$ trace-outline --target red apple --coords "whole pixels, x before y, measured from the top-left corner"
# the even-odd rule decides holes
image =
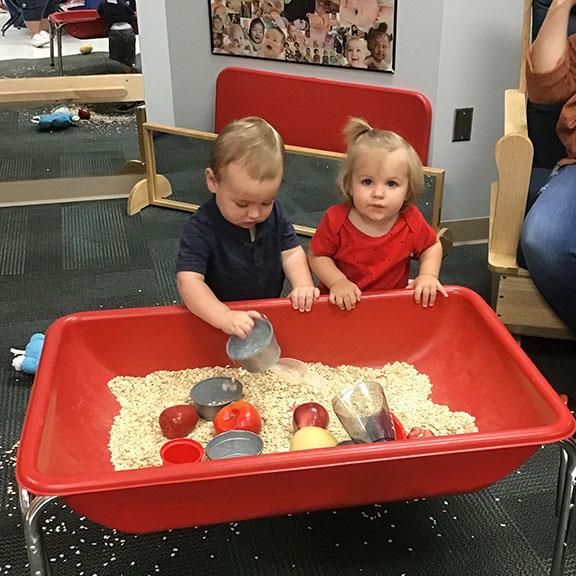
[[[196,410],[194,406],[186,404],[171,406],[162,411],[159,417],[159,422],[163,435],[168,439],[186,437],[195,427],[199,418]]]
[[[313,426],[323,428],[327,428],[329,420],[329,415],[326,409],[321,404],[314,402],[310,402],[299,405],[294,409],[293,418],[294,431],[304,427]]]
[[[89,110],[86,108],[82,107],[78,109],[78,116],[82,119],[86,120],[90,119],[91,115]]]

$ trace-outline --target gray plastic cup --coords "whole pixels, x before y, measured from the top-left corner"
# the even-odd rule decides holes
[[[256,321],[253,330],[247,338],[243,339],[236,336],[231,336],[227,343],[226,350],[230,359],[251,373],[263,372],[275,365],[280,357],[280,348],[274,334],[272,325],[267,318],[263,317]]]
[[[249,431],[243,430],[233,430],[217,434],[206,446],[206,455],[209,460],[213,460],[256,455],[261,454],[263,447],[263,441],[259,435]]]
[[[354,384],[345,388],[333,398],[333,409],[346,431],[355,443],[364,443],[377,442],[397,439],[392,415],[389,409],[384,391],[381,384],[375,381],[359,381]]]
[[[213,377],[201,381],[195,384],[190,391],[190,397],[198,412],[201,418],[212,421],[219,410],[223,407],[241,398],[242,397],[243,387],[241,382],[235,379],[227,377]]]

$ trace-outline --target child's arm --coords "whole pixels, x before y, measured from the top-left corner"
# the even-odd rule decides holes
[[[311,269],[322,283],[330,290],[329,301],[333,304],[337,305],[341,310],[352,310],[361,297],[361,291],[356,284],[350,281],[337,267],[332,258],[325,256],[316,256],[311,250],[308,256]]]
[[[438,279],[439,275],[443,251],[441,243],[438,239],[434,244],[422,252],[419,259],[420,265],[419,274],[411,286],[414,290],[414,297],[417,304],[421,303],[423,307],[432,306],[435,304],[437,290],[447,298],[448,294]]]
[[[293,308],[302,311],[310,311],[312,305],[319,297],[319,289],[315,287],[313,281],[308,264],[305,252],[301,246],[298,246],[281,252],[283,271],[291,284],[292,290],[289,296],[291,300]]]
[[[194,314],[206,322],[228,334],[244,338],[250,334],[254,325],[254,320],[261,317],[260,313],[254,310],[243,311],[233,310],[220,301],[204,281],[204,275],[189,271],[181,271],[177,273],[178,290],[186,307]]]

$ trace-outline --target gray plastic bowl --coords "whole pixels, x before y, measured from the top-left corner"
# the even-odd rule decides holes
[[[241,398],[243,389],[242,382],[228,377],[214,377],[200,381],[191,388],[190,397],[196,408],[199,414],[203,419],[212,421],[217,412],[223,407]]]
[[[263,447],[263,441],[259,435],[249,431],[241,430],[233,430],[217,434],[206,446],[206,455],[209,460],[213,460],[256,455],[261,454]]]

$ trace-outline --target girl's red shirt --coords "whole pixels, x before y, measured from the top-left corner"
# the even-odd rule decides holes
[[[371,237],[358,230],[347,217],[352,207],[348,204],[340,204],[331,207],[327,210],[310,243],[310,250],[317,256],[326,256],[332,258],[340,271],[363,291],[369,291],[404,288],[408,285],[410,258],[418,258],[422,252],[437,242],[436,232],[426,221],[417,207],[411,206],[403,210],[389,232],[379,237]],[[327,288],[321,284],[320,289],[324,294],[328,292]]]

